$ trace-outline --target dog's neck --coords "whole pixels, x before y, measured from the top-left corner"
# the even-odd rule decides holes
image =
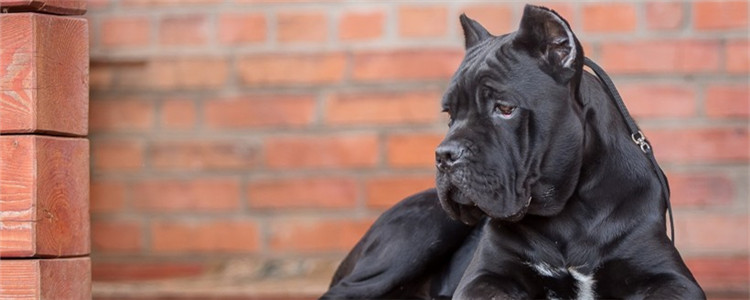
[[[653,170],[647,157],[631,139],[622,114],[607,93],[602,85],[594,75],[584,72],[580,85],[580,99],[583,106],[582,115],[585,131],[583,163],[576,197],[592,205],[602,201],[616,201],[620,205],[633,205],[636,211],[642,212],[643,221],[653,222],[658,226],[663,226],[665,207],[662,196],[662,189],[656,174]],[[617,193],[612,192],[610,187],[618,187]],[[616,208],[617,204],[602,207]]]

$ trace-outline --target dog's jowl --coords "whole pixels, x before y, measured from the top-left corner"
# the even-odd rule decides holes
[[[538,6],[526,6],[518,31],[495,37],[474,20],[461,16],[467,53],[441,100],[442,109],[451,117],[446,137],[435,151],[436,169],[436,188],[411,196],[384,213],[342,262],[324,298],[583,299],[614,298],[639,299],[701,299],[706,298],[666,233],[667,186],[660,181],[661,171],[632,139],[624,114],[601,80],[583,69],[585,57],[581,45],[565,20],[553,11]]]

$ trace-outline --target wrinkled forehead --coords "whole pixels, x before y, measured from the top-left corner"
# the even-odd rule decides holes
[[[458,69],[454,74],[443,98],[443,104],[445,105],[447,101],[461,93],[474,91],[478,86],[487,82],[492,82],[501,84],[510,80],[516,74],[524,72],[521,62],[524,55],[514,48],[512,44],[514,33],[504,35],[487,39],[467,50],[464,58]]]

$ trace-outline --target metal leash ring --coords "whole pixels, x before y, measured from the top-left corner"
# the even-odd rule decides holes
[[[637,144],[641,149],[643,153],[648,153],[651,149],[651,147],[646,138],[644,134],[640,131],[636,133],[631,134],[631,138],[635,144]]]

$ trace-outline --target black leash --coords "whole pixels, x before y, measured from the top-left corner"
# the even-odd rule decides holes
[[[612,81],[603,69],[586,56],[583,64],[591,68],[605,86],[610,97],[615,103],[618,109],[623,117],[630,132],[632,141],[639,146],[642,152],[648,157],[655,172],[661,184],[664,191],[664,199],[666,204],[669,217],[669,222],[672,242],[674,243],[675,239],[675,234],[673,217],[670,199],[670,192],[668,182],[663,172],[659,166],[653,154],[652,148],[645,136],[639,129],[637,125],[630,115],[622,99]]]

